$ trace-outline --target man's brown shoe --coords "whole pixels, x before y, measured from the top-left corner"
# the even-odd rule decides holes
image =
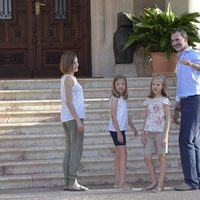
[[[193,188],[184,182],[183,183],[175,187],[174,186],[174,190],[181,191],[193,190],[196,188]]]

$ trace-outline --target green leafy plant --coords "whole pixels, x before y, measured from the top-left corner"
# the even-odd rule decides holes
[[[123,49],[125,49],[132,45],[135,54],[139,47],[144,47],[148,53],[155,52],[165,52],[167,57],[169,58],[171,54],[174,50],[171,44],[171,33],[173,29],[178,28],[182,28],[188,33],[189,45],[194,47],[196,47],[195,42],[200,43],[200,40],[198,32],[199,28],[197,27],[197,23],[200,23],[198,19],[200,17],[200,13],[197,12],[187,13],[186,12],[178,16],[175,15],[172,10],[170,4],[168,4],[166,11],[163,11],[156,6],[155,8],[144,8],[144,14],[139,17],[137,17],[132,14],[125,14],[133,23],[133,27],[131,31],[128,36]]]

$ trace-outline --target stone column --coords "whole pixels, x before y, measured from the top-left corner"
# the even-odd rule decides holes
[[[170,1],[170,4],[173,11],[176,15],[180,15],[181,13],[189,11],[188,10],[188,1],[190,0],[181,0],[181,4],[180,1],[174,0],[166,0],[166,7]]]
[[[94,77],[98,77],[103,76],[103,74],[100,68],[99,61],[100,51],[101,45],[104,41],[104,36],[105,32],[104,27],[104,16],[105,14],[104,9],[104,5],[105,1],[103,0],[90,0],[91,4],[91,46],[92,64],[92,76]]]
[[[189,6],[188,4],[189,10],[188,8],[189,12],[200,12],[200,4],[199,0],[188,0],[189,2]],[[198,44],[197,47],[200,52],[200,44]],[[200,24],[196,25],[200,28]],[[198,31],[199,33],[200,36],[200,30]]]
[[[91,34],[92,44],[91,48],[92,56],[92,77],[112,77],[116,73],[120,72],[116,72],[116,68],[115,64],[113,48],[113,35],[116,30],[117,26],[117,13],[122,12],[133,13],[133,1],[121,0],[90,0],[91,4],[91,29],[92,33]],[[131,69],[134,69],[134,64],[131,64]],[[132,77],[137,75],[133,72],[132,72]],[[129,69],[127,74],[130,75]]]
[[[176,15],[180,15],[181,13],[188,12],[198,12],[200,11],[200,7],[199,0],[181,0],[181,4],[180,1],[174,0],[166,0],[166,6],[170,1],[171,6],[173,10]]]

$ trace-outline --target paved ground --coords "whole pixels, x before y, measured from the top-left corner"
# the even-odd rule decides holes
[[[62,188],[40,188],[32,189],[10,190],[0,190],[0,200],[57,200],[200,200],[200,190],[192,191],[188,191],[182,192],[174,191],[173,188],[174,187],[173,183],[167,183],[164,191],[157,193],[145,192],[141,191],[141,187],[134,188],[131,190],[121,190],[113,189],[112,186],[100,186],[93,188],[87,192],[72,192],[62,191]]]
[[[60,192],[62,191],[56,192],[39,192],[35,193],[17,194],[5,194],[0,196],[0,200],[1,199],[8,200],[6,199],[15,200],[73,200],[126,200],[199,200],[200,198],[200,190],[196,191],[178,192],[170,190],[166,190],[162,192],[154,194],[149,192],[133,191],[120,191],[109,189],[105,189],[107,190],[94,190],[87,192]]]

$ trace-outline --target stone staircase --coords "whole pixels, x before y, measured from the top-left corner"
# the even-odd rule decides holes
[[[0,181],[0,189],[43,187],[51,187],[64,185],[62,166],[64,147],[64,135],[59,118],[60,108],[60,103],[59,79],[35,79],[31,80],[0,80]],[[80,182],[84,184],[111,184],[113,180],[113,171],[114,147],[108,131],[109,107],[109,98],[111,94],[111,79],[107,78],[97,79],[79,79],[84,89],[85,101],[87,116],[85,123],[85,130],[84,150],[81,164],[80,175]],[[148,180],[148,174],[143,159],[143,147],[140,142],[140,137],[135,137],[128,129],[127,136],[128,162],[127,171],[127,178],[129,182],[139,182]],[[141,131],[144,115],[143,102],[149,91],[150,78],[128,78],[129,96],[129,107],[135,124],[137,129]],[[167,180],[178,180],[182,179],[182,174],[179,156],[179,151],[177,142],[178,134],[178,127],[172,123],[170,133]],[[175,89],[175,79],[168,79],[170,94],[172,103],[174,103]],[[157,160],[156,165],[158,166]]]

